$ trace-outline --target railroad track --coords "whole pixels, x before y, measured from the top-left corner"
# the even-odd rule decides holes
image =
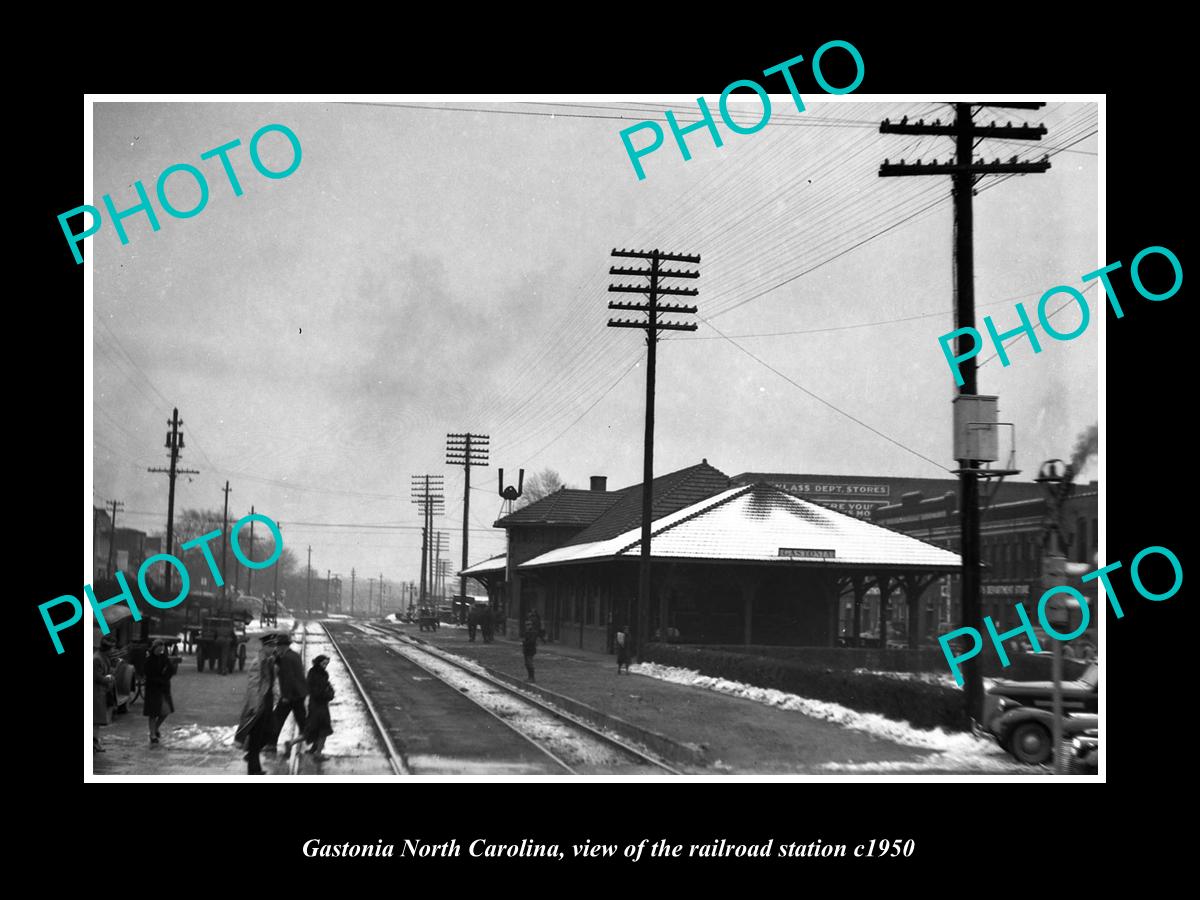
[[[301,638],[301,656],[306,668],[309,664],[308,655],[308,638],[310,629],[327,640],[337,655],[354,686],[376,735],[388,766],[393,774],[406,777],[410,773],[404,763],[402,754],[397,750],[376,707],[342,651],[337,641],[324,624],[318,621],[298,621],[293,628],[302,627]],[[301,742],[297,741],[292,746],[288,762],[290,775],[301,774],[302,756],[300,750]],[[290,728],[295,732],[294,720]]]
[[[357,623],[349,626],[384,643],[393,642],[404,647],[403,657],[435,679],[447,684],[534,747],[565,774],[593,774],[599,766],[620,769],[622,774],[648,770],[656,774],[682,774],[663,760],[632,744],[546,702],[539,697],[520,690],[446,653],[415,640],[400,630],[369,623]],[[603,747],[614,760],[603,764],[597,763],[595,745]],[[541,723],[547,717],[559,726],[550,730]],[[534,715],[513,710],[514,704],[535,711]],[[333,646],[338,647],[337,638],[326,628]]]

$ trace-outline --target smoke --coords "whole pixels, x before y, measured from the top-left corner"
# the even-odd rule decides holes
[[[1093,457],[1098,456],[1098,425],[1092,425],[1083,431],[1078,437],[1073,450],[1070,462],[1073,472],[1077,475],[1081,472],[1085,464]]]

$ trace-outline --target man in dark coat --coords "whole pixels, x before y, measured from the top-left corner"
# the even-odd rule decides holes
[[[533,658],[536,653],[538,632],[534,619],[530,617],[526,622],[522,642],[524,661],[530,683],[535,681],[535,673],[533,663]]]
[[[276,659],[280,698],[275,710],[275,730],[263,751],[268,752],[275,752],[279,734],[285,724],[289,714],[294,716],[299,735],[303,734],[306,722],[305,713],[305,702],[308,692],[303,662],[299,654],[291,648],[291,638],[284,633],[274,639],[279,650]]]
[[[483,641],[486,643],[492,643],[494,636],[494,617],[490,604],[483,607],[480,616],[480,625],[482,632]]]

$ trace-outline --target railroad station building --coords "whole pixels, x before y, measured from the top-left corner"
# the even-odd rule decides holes
[[[651,546],[652,574],[649,635],[690,643],[837,647],[843,637],[839,614],[843,594],[860,610],[868,588],[881,589],[885,611],[891,603],[903,616],[916,616],[923,608],[923,597],[933,582],[960,569],[960,558],[950,550],[810,500],[764,479],[730,478],[705,462],[654,479]],[[641,542],[641,484],[610,492],[598,476],[589,490],[562,489],[495,522],[507,531],[507,553],[468,568],[463,573],[483,584],[501,616],[514,627],[535,609],[540,614],[548,639],[596,650],[610,650],[616,625],[634,624]]]

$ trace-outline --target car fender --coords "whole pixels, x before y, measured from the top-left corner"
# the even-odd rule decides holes
[[[1052,711],[1031,707],[1017,707],[1003,713],[994,720],[993,727],[997,739],[1003,744],[1013,729],[1024,722],[1036,721],[1052,733],[1054,717]],[[1098,714],[1064,714],[1062,732],[1064,739],[1091,729],[1098,728]]]

